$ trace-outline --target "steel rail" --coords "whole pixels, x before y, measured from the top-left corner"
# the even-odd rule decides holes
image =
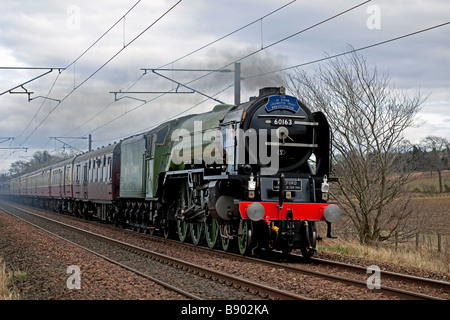
[[[252,257],[245,257],[240,255],[197,246],[187,243],[181,243],[178,241],[157,237],[156,239],[166,242],[173,242],[178,245],[182,245],[209,252],[226,257],[232,257],[238,259],[280,268],[291,271],[305,273],[310,275],[359,287],[367,288],[367,282],[310,270],[296,266],[292,266],[282,263],[259,259]],[[228,276],[222,272],[218,272],[211,269],[200,267],[201,269],[207,269],[207,272],[198,269],[199,267],[184,261],[174,258],[166,259],[155,252],[125,243],[120,241],[96,234],[91,234],[94,236],[104,238],[104,240],[111,240],[116,243],[120,243],[123,245],[147,255],[155,256],[159,259],[167,261],[172,264],[186,267],[193,271],[208,274],[213,277],[222,279],[222,281],[231,281],[224,278]],[[417,285],[424,285],[436,289],[450,290],[450,283],[442,281],[417,277],[381,270],[381,276],[388,276],[395,279],[408,281]],[[377,289],[373,289],[374,294],[381,293],[406,299],[435,300],[446,300],[441,298],[424,294],[409,291],[383,285]],[[360,271],[367,272],[367,268],[360,266],[325,260],[324,259],[310,258],[311,262],[316,263],[328,264],[336,266]],[[241,282],[241,286],[262,292],[267,292],[264,290],[270,290],[271,287],[267,287],[261,291],[261,287],[256,286],[250,281],[239,278],[233,276],[237,281]],[[283,296],[286,292],[281,289],[279,299],[288,299],[290,297]],[[308,299],[305,297],[294,295],[289,299]],[[80,229],[79,230],[86,233],[91,233],[88,231]],[[292,255],[290,256],[299,258],[302,256]],[[71,228],[78,229],[78,228],[67,225]],[[55,221],[56,222],[65,225],[64,223]],[[48,218],[42,217],[46,219],[53,220]],[[19,210],[28,211],[23,209]]]
[[[286,300],[312,300],[307,297],[275,288],[259,283],[238,277],[222,272],[190,263],[177,258],[172,257],[150,250],[102,235],[76,227],[70,225],[29,211],[24,209],[9,205],[11,207],[32,215],[70,229],[117,245],[120,245],[126,248],[168,263],[181,268],[186,268],[197,274],[211,277],[224,282],[231,283],[246,289],[262,296],[268,296],[275,299]],[[13,215],[14,214],[2,208],[6,212]]]
[[[299,267],[253,257],[249,257],[227,252],[225,252],[197,246],[187,243],[182,243],[183,245],[204,251],[213,252],[224,257],[232,257],[241,260],[265,265],[278,268],[282,268],[289,271],[299,272],[313,276],[319,277],[333,281],[337,281],[346,284],[368,289],[366,281],[358,280],[311,270]],[[441,298],[428,295],[405,290],[383,285],[380,285],[379,289],[372,289],[374,294],[381,293],[391,296],[396,296],[402,299],[429,300],[446,300]],[[397,277],[401,280],[408,280],[412,283],[417,284],[421,283],[437,289],[449,290],[450,286],[450,283],[429,279],[399,274],[387,271],[381,271],[381,276],[386,275]],[[328,262],[331,264],[340,265],[341,267],[352,268],[359,271],[367,272],[367,268],[360,266],[352,265],[320,259],[310,258],[311,262]],[[175,240],[164,239],[157,237],[162,241],[173,241],[179,246],[180,242]],[[294,257],[300,257],[302,256],[290,255]]]
[[[393,279],[397,279],[401,281],[405,281],[409,283],[413,283],[417,285],[427,286],[431,288],[445,290],[450,291],[450,282],[447,282],[433,279],[429,279],[421,277],[393,272],[390,271],[380,270],[381,277],[385,276]],[[327,264],[333,266],[343,267],[360,271],[364,272],[368,271],[366,267],[350,264],[318,258],[312,258],[311,261],[318,264]]]
[[[0,209],[16,218],[29,224],[36,228],[65,241],[80,248],[101,258],[109,262],[119,266],[134,273],[138,275],[154,282],[168,289],[178,293],[186,297],[191,298],[195,300],[202,300],[201,298],[186,291],[176,287],[170,284],[138,270],[108,257],[88,248],[70,240],[65,238],[42,227],[34,223],[16,215],[9,210],[4,208],[5,207],[0,207]],[[56,222],[58,221],[41,216],[13,206],[10,206],[18,210],[21,210],[52,222]],[[74,229],[65,223],[64,227]],[[82,231],[82,229],[78,229],[77,231]]]

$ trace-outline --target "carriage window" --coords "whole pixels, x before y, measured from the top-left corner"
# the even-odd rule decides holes
[[[111,181],[112,179],[112,161],[111,157],[108,157],[108,181]]]
[[[65,177],[66,175],[66,185],[72,184],[71,183],[71,166],[67,166],[65,170],[66,170]]]
[[[83,182],[85,182],[85,184],[88,180],[88,171],[87,164],[85,164],[83,170],[84,168],[83,173]]]
[[[93,182],[93,178],[94,162],[95,164],[94,160],[92,160],[92,164],[91,166],[91,161],[89,161],[89,168],[90,174],[89,181],[92,182]]]
[[[102,167],[99,165],[101,165],[101,161],[99,161],[97,169],[97,182],[102,182]]]
[[[75,174],[76,179],[76,183],[79,184],[80,182],[80,165],[77,165],[76,168],[76,176]]]

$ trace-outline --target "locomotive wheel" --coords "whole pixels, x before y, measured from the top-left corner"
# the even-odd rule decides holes
[[[221,238],[221,242],[222,248],[224,251],[228,251],[232,248],[231,243],[234,241],[229,237],[231,234],[231,225],[227,223],[224,223],[220,225]]]
[[[219,232],[219,227],[218,223],[216,219],[210,216],[209,216],[205,224],[205,236],[206,242],[209,248],[213,249],[216,245]]]
[[[183,242],[185,241],[188,235],[189,225],[185,220],[177,220],[177,228],[178,236],[180,241]]]
[[[241,234],[238,235],[238,248],[241,255],[248,255],[250,251],[252,242],[253,232],[253,228],[251,220],[243,220],[242,223],[242,230]]]
[[[173,236],[174,231],[175,233],[174,227],[170,221],[166,221],[163,225],[162,227],[163,231],[163,234],[166,239],[172,238]]]
[[[89,212],[88,207],[87,205],[83,205],[82,210],[82,216],[85,220],[89,220]]]
[[[308,259],[314,256],[317,252],[315,248],[310,248],[302,247],[301,250],[302,255],[304,259]]]
[[[74,206],[74,211],[73,209],[74,215],[77,219],[78,218],[81,216],[80,213],[80,211],[78,203],[77,202]]]
[[[55,212],[59,213],[57,214],[62,214],[63,212],[63,202],[61,201],[57,201],[55,204]]]
[[[190,233],[193,244],[197,245],[199,244],[203,234],[204,228],[204,223],[202,222],[192,222],[194,223],[190,223]]]
[[[170,228],[167,226],[166,225],[163,229],[163,232],[164,238],[168,239],[170,236]]]
[[[306,224],[305,231],[305,235],[308,239],[307,241],[307,245],[306,245],[301,248],[302,256],[307,259],[317,254],[316,246],[317,238],[317,234],[316,227],[314,222],[308,222],[310,223]]]

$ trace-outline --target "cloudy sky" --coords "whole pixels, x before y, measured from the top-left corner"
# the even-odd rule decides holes
[[[29,157],[37,150],[61,151],[64,145],[83,151],[87,151],[87,140],[71,138],[92,135],[94,148],[104,145],[146,130],[175,115],[209,111],[217,102],[206,96],[228,103],[234,102],[233,72],[181,71],[158,71],[163,75],[195,89],[198,93],[170,94],[119,94],[117,102],[112,91],[153,92],[176,91],[176,84],[151,72],[144,74],[143,68],[216,70],[220,68],[233,69],[235,62],[240,62],[242,71],[241,102],[256,94],[260,87],[280,85],[274,80],[280,70],[344,52],[351,46],[360,48],[444,24],[439,27],[361,51],[368,63],[391,75],[394,87],[407,89],[412,95],[418,91],[429,96],[417,118],[418,127],[406,131],[406,138],[416,143],[430,134],[450,139],[450,23],[450,2],[443,0],[356,1],[224,0],[115,0],[65,0],[61,1],[39,0],[3,0],[0,15],[0,143],[0,148],[19,148],[0,150],[0,171],[7,170],[12,162]],[[305,69],[318,67],[320,62],[304,65]],[[191,91],[179,87],[178,92]]]

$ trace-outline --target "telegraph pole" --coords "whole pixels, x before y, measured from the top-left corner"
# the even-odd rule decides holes
[[[234,77],[235,82],[234,91],[235,96],[234,97],[234,103],[235,105],[239,105],[240,103],[241,83],[240,84],[241,78],[241,67],[240,63],[236,62],[235,64]]]

